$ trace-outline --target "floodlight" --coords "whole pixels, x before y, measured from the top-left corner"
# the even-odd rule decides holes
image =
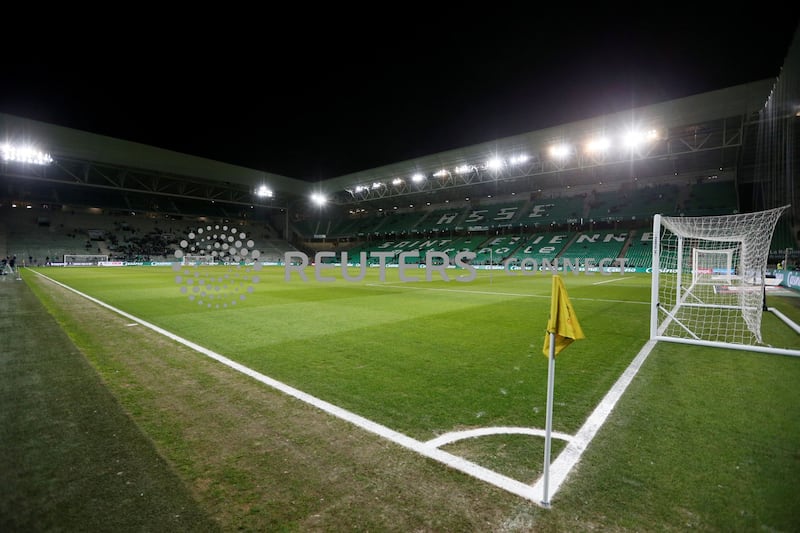
[[[592,153],[596,153],[603,152],[609,149],[611,145],[610,139],[606,137],[601,137],[592,139],[587,143],[585,147],[587,152]]]
[[[423,174],[419,173],[415,173],[412,177],[412,181],[416,183],[418,183],[424,180],[425,178],[425,176]]]
[[[393,179],[392,182],[393,185],[400,185],[403,181],[402,179],[398,177]]]
[[[372,189],[376,189],[380,188],[383,184],[379,182],[374,182],[372,185]]]
[[[571,150],[569,146],[565,144],[555,145],[551,146],[550,151],[551,156],[558,158],[566,158],[570,154]]]
[[[625,146],[632,149],[648,141],[653,141],[658,139],[658,132],[654,128],[648,131],[632,130],[627,132],[623,137],[623,142]]]
[[[325,196],[319,193],[314,193],[311,195],[311,199],[316,205],[320,205],[320,206],[325,204],[327,200]]]
[[[513,165],[522,164],[528,161],[531,158],[526,154],[522,154],[520,155],[512,156],[510,159],[510,163]]]
[[[504,164],[503,160],[502,159],[497,157],[492,157],[494,158],[489,159],[486,164],[488,169],[494,170],[498,170],[502,168]]]
[[[455,168],[455,172],[458,174],[465,174],[470,172],[470,171],[474,168],[468,165],[460,165]]]
[[[0,144],[0,160],[40,165],[47,165],[53,162],[52,157],[47,153],[41,151],[31,146],[18,146],[8,143]]]
[[[268,188],[264,185],[261,185],[256,191],[256,196],[263,198],[269,198],[273,197],[273,192]]]

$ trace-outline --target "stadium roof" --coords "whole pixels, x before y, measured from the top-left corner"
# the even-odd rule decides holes
[[[314,183],[154,147],[0,113],[0,136],[8,141],[34,143],[53,156],[56,168],[25,172],[5,164],[0,168],[4,175],[94,187],[113,188],[227,201],[234,203],[283,207],[305,201],[312,193],[323,194],[338,204],[375,200],[481,183],[486,180],[508,180],[536,176],[547,186],[555,187],[562,183],[568,167],[564,165],[548,166],[544,153],[547,146],[555,142],[584,142],[588,135],[616,132],[634,126],[658,131],[666,143],[671,135],[676,145],[640,154],[635,158],[641,163],[653,161],[653,169],[639,165],[639,172],[656,176],[673,168],[683,152],[697,160],[702,153],[710,157],[709,162],[700,163],[700,168],[709,168],[722,160],[714,153],[742,142],[730,137],[742,128],[742,120],[757,112],[764,104],[775,82],[767,79],[603,116],[596,117],[391,164]],[[456,180],[454,169],[466,166],[474,170],[493,156],[510,157],[516,155],[533,156],[533,163],[502,173],[473,172]],[[630,156],[622,159],[604,158],[575,162],[577,170],[606,168],[610,172],[618,172],[613,163],[630,163]],[[690,128],[694,136],[700,130],[720,130],[717,140],[704,146],[687,146],[684,128]],[[255,197],[254,192],[263,184],[275,192],[276,197],[268,200]],[[425,175],[426,185],[415,187],[410,185],[413,173]],[[444,169],[450,171],[452,180],[433,180],[434,174]],[[732,117],[740,122],[726,123]]]

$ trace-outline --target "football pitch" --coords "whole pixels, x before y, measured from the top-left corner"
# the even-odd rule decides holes
[[[249,371],[346,420],[413,448],[416,442],[477,467],[479,474],[488,472],[528,487],[535,485],[542,476],[548,362],[542,350],[550,303],[551,275],[510,275],[503,271],[481,271],[469,282],[426,280],[423,272],[411,272],[415,281],[403,281],[389,268],[382,280],[372,268],[360,281],[346,281],[333,269],[334,282],[315,281],[312,269],[307,282],[295,275],[287,279],[283,267],[265,267],[257,272],[235,272],[229,267],[202,266],[177,270],[166,267],[110,268],[45,268],[38,272],[132,317],[127,327],[140,327],[145,323]],[[566,448],[641,352],[649,337],[650,276],[645,274],[583,274],[562,276],[586,338],[573,344],[558,357],[555,384],[553,460]],[[747,372],[760,361],[778,361],[797,376],[800,361],[784,357],[678,345],[664,346],[658,346],[659,354],[675,355],[664,371],[695,374],[700,383],[731,371],[726,365],[747,359]],[[798,347],[798,335],[765,313],[764,339],[779,346]],[[797,321],[798,305],[789,299],[772,304]],[[798,424],[781,422],[785,439],[798,437]],[[672,377],[661,376],[650,386],[671,385]],[[695,409],[684,405],[686,417],[700,416]],[[727,361],[715,370],[714,359],[730,355]],[[699,368],[691,363],[692,354],[711,354],[698,358]],[[675,410],[653,404],[654,413]],[[169,359],[169,349],[159,355]]]

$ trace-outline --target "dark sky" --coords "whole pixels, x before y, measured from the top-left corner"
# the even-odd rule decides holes
[[[248,13],[210,25],[215,13],[208,13],[204,22],[140,26],[131,20],[127,28],[106,24],[48,34],[48,45],[19,56],[10,53],[0,68],[0,112],[12,114],[306,180],[314,181],[607,113],[777,76],[800,20],[800,7],[789,7],[761,18],[759,2],[744,8],[732,5],[702,16],[698,7],[653,8],[639,14],[625,15],[622,8],[610,6],[592,12],[573,3],[562,5],[559,16],[541,12],[530,2],[524,9],[486,5],[469,12],[430,13],[424,10],[377,14],[317,13],[310,22],[299,12],[288,15]]]

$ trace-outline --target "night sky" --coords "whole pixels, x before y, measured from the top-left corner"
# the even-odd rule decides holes
[[[758,16],[760,3],[750,3],[750,8],[729,7],[701,16],[697,8],[649,7],[639,15],[624,15],[611,6],[594,12],[569,4],[561,15],[544,14],[528,3],[525,12],[506,7],[502,11],[436,14],[425,11],[377,14],[317,13],[311,22],[299,16],[274,15],[248,23],[248,14],[218,21],[182,28],[167,23],[125,30],[104,25],[63,32],[47,49],[10,56],[0,70],[0,112],[151,145],[296,178],[315,181],[568,122],[777,76],[800,20],[800,6]]]

